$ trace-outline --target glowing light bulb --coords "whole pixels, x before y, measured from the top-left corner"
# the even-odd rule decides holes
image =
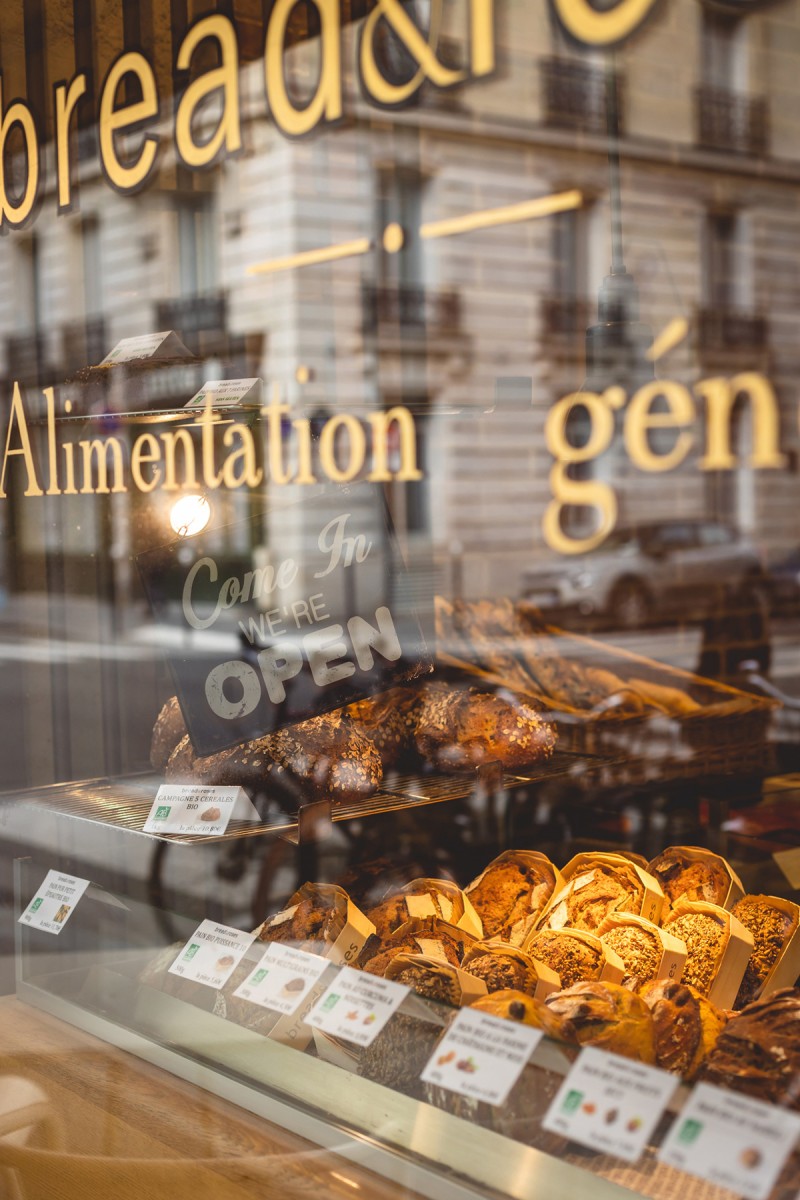
[[[208,524],[211,516],[211,509],[208,501],[204,495],[188,494],[177,500],[170,512],[170,523],[173,530],[179,537],[188,537],[198,534],[204,530]]]

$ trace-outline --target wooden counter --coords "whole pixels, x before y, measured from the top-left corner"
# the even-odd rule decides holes
[[[277,1156],[269,1165],[270,1188],[266,1191],[263,1178],[249,1182],[238,1172],[234,1191],[243,1197],[272,1195],[287,1200],[361,1195],[379,1200],[406,1200],[416,1195],[165,1072],[11,997],[0,998],[0,1086],[3,1076],[24,1077],[43,1091],[63,1122],[70,1154],[104,1157],[176,1159],[249,1159]],[[220,1197],[230,1192],[221,1179]]]

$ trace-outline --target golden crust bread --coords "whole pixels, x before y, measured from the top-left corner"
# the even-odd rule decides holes
[[[639,994],[651,1011],[654,1026],[656,1065],[689,1080],[693,1079],[703,1062],[713,1048],[726,1023],[726,1015],[692,987],[670,980],[653,980],[640,989]]]
[[[509,851],[496,858],[465,890],[483,923],[484,933],[487,938],[499,937],[517,944],[521,943],[552,896],[556,882],[555,867],[543,856],[534,857]]]
[[[731,878],[722,861],[712,855],[704,856],[706,852],[694,847],[677,847],[668,847],[649,864],[648,870],[660,883],[666,898],[663,916],[665,918],[680,899],[703,901],[723,906],[731,886]]]
[[[552,906],[542,919],[540,927],[544,929],[570,928],[592,932],[596,931],[610,912],[621,911],[640,912],[644,895],[644,887],[632,863],[621,861],[613,865],[599,863],[573,876],[563,890],[554,898]]]
[[[558,1024],[552,1018],[544,1002],[535,1000],[529,995],[514,989],[497,990],[473,1002],[470,1007],[493,1016],[536,1027],[557,1036]]]
[[[533,935],[526,944],[526,951],[533,958],[542,962],[556,972],[560,979],[563,987],[568,988],[580,981],[599,979],[604,967],[604,959],[601,949],[569,930],[544,930]]]
[[[576,983],[572,988],[550,995],[545,1001],[548,1011],[557,1019],[559,1036],[565,1041],[585,1045],[589,1044],[652,1065],[656,1062],[653,1021],[649,1008],[639,996],[618,984],[596,981]]]
[[[532,701],[506,698],[474,689],[461,690],[432,685],[425,690],[418,716],[415,739],[417,750],[426,761],[441,769],[469,770],[486,763],[498,763],[508,768],[521,766],[548,758],[554,752],[557,736],[554,728],[539,712]]]

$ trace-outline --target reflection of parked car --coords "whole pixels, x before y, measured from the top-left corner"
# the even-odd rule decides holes
[[[622,628],[636,628],[653,620],[670,618],[703,619],[727,596],[736,595],[744,584],[764,586],[761,564],[753,546],[733,529],[715,522],[683,520],[616,529],[597,550],[554,566],[528,569],[523,575],[523,595],[549,615],[576,613],[586,616],[602,615]]]
[[[774,612],[789,615],[797,615],[800,611],[800,546],[769,568],[768,577],[771,604]]]

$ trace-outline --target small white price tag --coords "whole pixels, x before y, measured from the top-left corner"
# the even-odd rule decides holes
[[[256,935],[205,920],[199,926],[169,968],[169,972],[186,979],[218,989],[223,987],[254,940]]]
[[[185,408],[204,408],[209,401],[214,406],[241,405],[247,400],[255,404],[260,403],[261,379],[257,377],[245,379],[207,381],[197,393],[186,403]]]
[[[172,335],[172,331],[167,330],[155,333],[122,339],[102,361],[101,365],[128,362],[152,357]]]
[[[635,1162],[641,1157],[657,1123],[680,1082],[677,1078],[664,1071],[587,1046],[582,1051],[560,1088],[542,1123],[544,1128],[590,1148],[614,1155],[628,1162]]]
[[[249,977],[239,987],[233,995],[268,1009],[288,1015],[294,1014],[304,1000],[313,984],[318,981],[330,965],[329,961],[320,957],[280,943],[273,943],[266,950],[262,958]]]
[[[673,1125],[658,1155],[661,1161],[714,1184],[731,1190],[746,1200],[766,1200],[800,1135],[800,1115],[745,1096],[706,1084],[698,1084]]]
[[[409,987],[344,966],[306,1018],[307,1024],[327,1034],[363,1047],[369,1046],[408,994]]]
[[[543,1034],[537,1029],[469,1009],[463,1009],[458,1014],[427,1064],[421,1076],[422,1081],[440,1086],[450,1091],[497,1106],[504,1103]]]
[[[55,935],[59,934],[71,915],[89,885],[90,881],[50,870],[26,909],[19,918],[19,922]]]
[[[208,836],[224,834],[231,819],[235,818],[247,821],[256,821],[260,819],[256,810],[242,788],[234,786],[225,787],[192,785],[168,785],[160,785],[143,830],[148,833],[194,834],[200,836]]]

